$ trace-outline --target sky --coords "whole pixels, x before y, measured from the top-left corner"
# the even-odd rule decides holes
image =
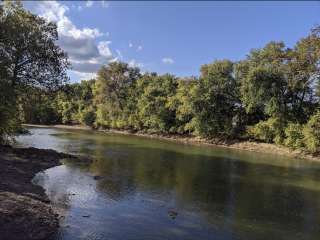
[[[244,2],[220,1],[193,2],[175,1],[148,2],[144,1],[137,2],[111,1],[27,1],[23,4],[28,10],[49,20],[57,23],[59,37],[58,44],[68,53],[72,68],[68,73],[72,82],[76,82],[94,77],[98,69],[104,64],[114,61],[125,61],[131,66],[139,67],[144,72],[172,73],[178,76],[198,76],[201,65],[220,59],[229,59],[235,61],[245,58],[251,49],[260,48],[270,41],[283,41],[289,47],[293,47],[298,40],[308,34],[311,28],[320,23],[320,1],[307,2],[303,1],[286,1],[282,2],[274,1],[266,2],[252,1]]]

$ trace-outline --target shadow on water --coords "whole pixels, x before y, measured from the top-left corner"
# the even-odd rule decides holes
[[[320,239],[320,205],[319,164],[300,160],[285,159],[281,161],[272,155],[246,153],[224,149],[192,146],[129,136],[109,135],[77,131],[61,131],[50,129],[32,129],[34,136],[23,137],[18,140],[22,145],[31,145],[37,147],[40,143],[44,145],[46,135],[47,148],[89,155],[96,160],[89,165],[84,166],[67,160],[64,165],[50,169],[38,176],[38,183],[43,186],[54,203],[67,209],[67,216],[62,222],[62,228],[56,239],[66,240],[77,239],[222,239],[226,240],[243,239]]]

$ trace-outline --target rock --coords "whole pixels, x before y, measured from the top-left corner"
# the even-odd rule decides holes
[[[93,176],[94,181],[95,180],[99,180],[103,178],[104,177],[100,176],[96,175],[97,176]]]
[[[171,209],[169,210],[168,211],[168,215],[173,219],[175,219],[177,217],[178,213],[176,210]]]

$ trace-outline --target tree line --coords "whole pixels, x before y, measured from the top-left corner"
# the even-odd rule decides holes
[[[288,146],[294,149],[302,149],[312,152],[320,152],[320,26],[313,28],[307,36],[299,40],[293,47],[289,48],[282,42],[271,42],[259,49],[254,49],[241,61],[219,60],[201,66],[199,77],[181,78],[171,74],[143,73],[137,68],[122,62],[113,62],[101,67],[95,79],[72,84],[65,84],[65,70],[68,66],[65,55],[54,42],[57,33],[53,23],[47,23],[42,19],[27,12],[48,28],[39,29],[46,36],[54,33],[50,40],[53,44],[50,50],[46,48],[39,53],[40,59],[34,56],[35,61],[32,66],[36,66],[34,70],[26,72],[27,75],[40,72],[42,75],[24,76],[28,78],[17,85],[23,86],[23,93],[17,94],[15,101],[17,119],[21,122],[47,124],[85,124],[94,128],[117,129],[163,134],[176,134],[197,136],[214,141],[241,140],[248,139]],[[60,54],[55,63],[47,62],[54,58],[51,53],[55,51]],[[55,74],[51,74],[50,70],[56,70]],[[29,46],[36,49],[40,46]],[[0,118],[3,118],[5,114],[1,113]],[[42,76],[50,72],[48,77]],[[2,89],[8,89],[3,84]],[[21,59],[22,63],[28,59]],[[48,68],[52,63],[53,68]],[[4,36],[0,31],[0,36]],[[42,68],[47,68],[44,72]]]

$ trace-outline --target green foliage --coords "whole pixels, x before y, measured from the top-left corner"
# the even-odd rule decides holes
[[[303,138],[304,138],[303,133],[303,127],[301,124],[293,123],[289,123],[285,130],[285,137],[284,144],[289,147],[295,149],[299,149],[304,147],[304,143]]]
[[[170,107],[171,105],[169,101],[170,97],[174,96],[176,91],[177,85],[177,81],[175,77],[171,75],[165,75],[161,76],[153,75],[146,75],[139,79],[137,83],[137,87],[142,89],[141,90],[137,103],[138,115],[142,122],[143,127],[151,131],[156,132],[176,132],[175,117],[175,111]]]
[[[9,86],[8,82],[3,80],[4,79],[0,79],[0,133],[0,144],[9,142],[11,138],[11,137],[14,133],[16,128],[19,124],[18,117],[17,119],[16,103],[16,99],[13,97],[14,95],[13,89]]]
[[[137,80],[140,76],[140,69],[129,67],[128,63],[114,62],[106,66],[103,66],[98,73],[97,79],[95,83],[94,92],[94,98],[97,109],[96,125],[109,128],[120,128],[133,127],[129,125],[131,123],[133,118],[129,116],[133,113],[133,107],[135,104],[135,93],[134,88]],[[129,119],[131,120],[129,124]]]
[[[238,122],[235,121],[241,107],[239,103],[237,84],[238,84],[234,76],[234,68],[232,62],[225,60],[223,61],[217,61],[211,64],[202,66],[201,71],[201,75],[195,95],[193,105],[195,113],[193,122],[196,128],[196,132],[205,137],[214,138],[229,138],[235,136]]]
[[[5,144],[9,143],[12,139],[13,136],[20,124],[16,117],[16,113],[15,108],[4,106],[0,105],[0,144]]]
[[[254,49],[244,60],[237,62],[226,60],[217,61],[202,66],[200,78],[178,78],[170,74],[158,75],[154,73],[140,73],[140,69],[131,67],[127,63],[113,62],[102,67],[97,74],[97,78],[79,83],[65,84],[67,79],[65,70],[68,66],[66,55],[56,44],[58,37],[56,26],[23,9],[20,3],[7,2],[0,7],[0,142],[11,138],[21,121],[32,123],[49,124],[57,123],[74,124],[79,123],[94,127],[124,129],[166,134],[185,134],[214,139],[225,139],[250,137],[256,140],[284,145],[296,149],[304,148],[312,152],[318,152],[320,143],[320,113],[315,110],[319,109],[320,87],[320,27],[314,28],[309,35],[302,39],[292,48],[287,48],[283,42],[271,42],[261,49]]]
[[[178,86],[176,92],[176,94],[169,97],[166,105],[170,110],[175,112],[175,125],[176,123],[175,129],[177,133],[182,134],[192,134],[196,129],[194,121],[193,122],[194,114],[193,103],[197,88],[197,79],[182,79],[178,81]]]
[[[92,108],[87,108],[83,109],[80,113],[80,122],[85,125],[89,126],[93,126],[94,123],[96,119],[96,113],[94,109]]]
[[[307,150],[314,153],[320,151],[320,111],[317,111],[310,119],[307,123],[303,129],[303,133],[304,137],[303,139],[305,146]]]
[[[0,99],[0,142],[8,141],[20,126],[20,107],[26,97],[26,90],[35,86],[43,90],[56,89],[67,81],[65,71],[68,66],[66,55],[56,43],[58,38],[56,25],[45,21],[44,19],[25,10],[20,2],[11,2],[7,1],[0,5]],[[37,114],[41,118],[52,118],[52,113],[49,106],[39,103],[39,107],[43,109]]]
[[[0,28],[0,36],[6,36],[0,38],[1,52],[1,68],[4,68],[7,73],[10,85],[17,90],[24,90],[24,86],[32,86],[36,85],[49,89],[55,89],[67,81],[65,70],[69,66],[66,55],[63,51],[56,43],[58,39],[57,27],[54,23],[48,22],[44,19],[25,10],[20,2],[8,2],[1,5]]]
[[[22,122],[26,122],[34,124],[55,124],[61,122],[61,119],[59,115],[56,107],[54,103],[54,98],[55,96],[44,91],[36,88],[27,88],[26,96],[22,96],[19,102],[20,110],[20,119]]]
[[[319,69],[318,62],[320,58],[319,52],[320,46],[319,35],[310,34],[307,38],[300,40],[293,49],[285,48],[283,43],[271,42],[261,49],[253,50],[248,57],[237,65],[237,76],[241,82],[240,93],[241,91],[241,99],[246,109],[247,113],[255,113],[261,120],[270,116],[275,117],[279,117],[292,122],[304,123],[308,117],[314,110],[316,106],[316,100],[314,92],[315,81],[317,81],[319,74]]]
[[[70,124],[73,123],[73,120],[77,120],[78,106],[73,102],[61,102],[61,107],[62,123],[66,124]]]
[[[281,120],[278,118],[269,118],[268,120],[259,122],[255,125],[250,127],[248,127],[247,132],[249,136],[256,140],[257,140],[269,143],[276,142],[277,144],[281,144],[283,140],[284,135],[283,131],[284,127]]]

